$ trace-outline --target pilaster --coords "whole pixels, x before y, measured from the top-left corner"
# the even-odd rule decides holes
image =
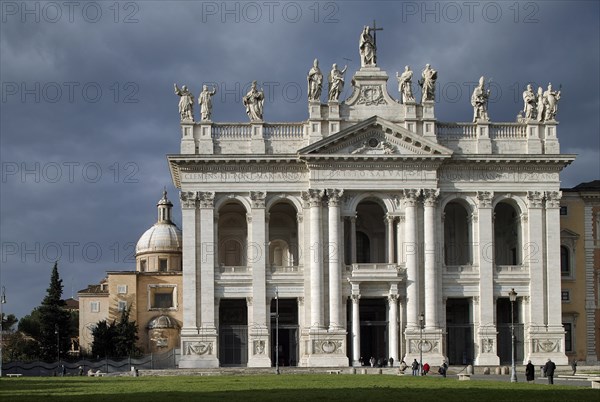
[[[196,142],[194,136],[194,123],[191,121],[182,121],[181,124],[182,138],[180,146],[181,154],[196,154]]]
[[[252,122],[251,125],[252,132],[251,133],[251,154],[266,154],[266,148],[263,131],[264,131],[264,126],[262,121],[258,122]]]

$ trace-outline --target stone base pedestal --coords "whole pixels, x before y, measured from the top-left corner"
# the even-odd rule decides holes
[[[182,334],[182,339],[181,343],[182,347],[181,351],[182,355],[179,364],[179,368],[215,368],[219,367],[219,361],[217,357],[217,333],[212,334],[192,335],[186,335]]]
[[[254,335],[250,334],[249,338],[248,349],[249,354],[248,359],[247,367],[271,367],[272,365],[271,359],[269,355],[270,348],[268,336],[264,335]]]
[[[568,365],[569,363],[568,359],[564,352],[564,329],[561,327],[548,327],[546,331],[531,335],[531,352],[529,358],[534,365],[538,365],[545,364],[548,359],[550,359],[557,365]]]
[[[346,332],[338,332],[332,333],[325,330],[310,330],[307,341],[306,350],[308,354],[306,361],[307,367],[349,367],[349,362],[346,351]]]
[[[407,329],[405,334],[407,347],[407,352],[403,360],[410,366],[415,358],[419,362],[422,353],[422,358],[423,364],[428,363],[432,367],[436,367],[440,365],[445,361],[445,357],[442,352],[443,338],[443,331],[440,329],[431,329],[423,330],[422,337],[420,332],[418,329],[411,331]]]

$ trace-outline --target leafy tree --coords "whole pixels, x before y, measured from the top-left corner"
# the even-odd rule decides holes
[[[27,361],[36,360],[39,355],[39,344],[36,340],[20,331],[16,331],[16,332],[5,335],[5,342],[3,352],[3,358],[4,362],[15,361]]]
[[[92,354],[95,356],[110,357],[121,357],[140,354],[140,349],[135,345],[138,340],[137,331],[137,323],[134,321],[129,321],[130,313],[130,308],[126,308],[122,313],[118,323],[114,319],[110,324],[105,320],[98,322],[92,333],[93,337],[92,348]]]
[[[7,314],[2,313],[2,317],[1,315],[0,320],[2,326],[2,330],[7,332],[10,331],[14,324],[16,324],[18,320],[14,314],[10,314],[6,315]]]
[[[19,320],[18,325],[18,331],[22,332],[26,335],[31,337],[35,339],[39,339],[41,331],[40,327],[41,319],[40,314],[39,307],[35,307],[30,314],[23,317]]]
[[[40,343],[40,359],[48,361],[53,361],[57,359],[58,353],[57,347],[59,347],[61,356],[66,354],[70,347],[70,340],[71,336],[70,327],[70,313],[64,309],[66,303],[62,299],[63,285],[58,273],[57,263],[55,262],[51,275],[49,288],[47,290],[47,294],[43,300],[42,305],[38,308],[40,319],[40,333],[38,339]]]

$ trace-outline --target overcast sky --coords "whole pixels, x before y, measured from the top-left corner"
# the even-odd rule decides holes
[[[107,270],[134,270],[134,246],[141,234],[156,221],[156,208],[163,186],[167,186],[178,226],[181,221],[178,194],[171,181],[165,154],[179,153],[180,137],[178,98],[173,91],[173,83],[186,84],[197,96],[204,83],[216,83],[218,92],[214,98],[213,121],[247,121],[240,97],[253,79],[263,84],[267,97],[264,115],[266,121],[301,121],[307,118],[306,75],[316,57],[326,73],[332,64],[349,65],[343,99],[351,93],[350,77],[359,67],[358,40],[362,27],[375,21],[385,29],[377,33],[378,65],[389,73],[388,91],[397,98],[395,74],[409,64],[417,75],[428,62],[439,74],[435,114],[440,121],[471,121],[472,111],[469,100],[472,87],[482,74],[491,79],[493,93],[489,108],[491,121],[513,121],[522,106],[521,94],[525,84],[562,86],[558,133],[562,152],[579,154],[577,160],[562,173],[562,188],[600,178],[599,1],[530,2],[385,2],[361,1],[257,2],[133,1],[116,3],[112,1],[1,2],[0,70],[2,89],[0,125],[2,170],[0,199],[1,281],[6,288],[6,312],[22,317],[41,302],[48,284],[53,261],[58,258],[65,298],[102,279]]]

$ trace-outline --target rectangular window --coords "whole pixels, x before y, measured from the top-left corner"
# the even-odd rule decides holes
[[[90,301],[90,311],[93,313],[98,313],[100,309],[100,302],[96,301],[92,301],[91,303]]]
[[[167,259],[159,258],[159,272],[166,272],[167,270],[168,261]]]
[[[127,285],[118,285],[117,288],[117,293],[120,294],[127,294]]]
[[[570,323],[563,323],[563,324],[565,331],[565,351],[567,352],[571,352],[573,351],[572,338],[572,324]]]
[[[127,302],[125,301],[119,301],[118,304],[118,311],[121,312],[125,311],[127,308]]]
[[[140,263],[140,270],[141,272],[145,272],[147,268],[146,269],[147,261],[145,260],[141,260]]]
[[[560,215],[562,216],[566,216],[568,213],[568,207],[566,206],[560,206]]]
[[[562,291],[561,292],[561,298],[562,302],[570,302],[570,292],[568,290],[564,290]]]
[[[149,285],[149,309],[176,309],[176,287],[173,285]]]

